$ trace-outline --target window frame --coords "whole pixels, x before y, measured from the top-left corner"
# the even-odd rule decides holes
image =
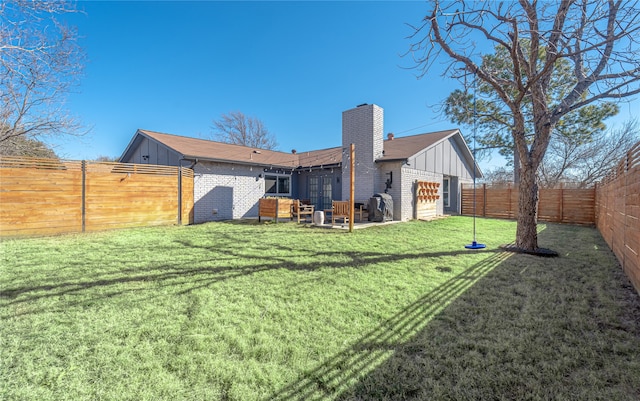
[[[443,177],[442,194],[443,204],[443,208],[449,208],[450,206],[450,202],[451,182],[451,178],[449,177]],[[446,193],[445,190],[445,186],[446,188]]]
[[[291,174],[265,173],[264,177],[265,185],[265,190],[264,188],[265,195],[272,196],[282,196],[291,197],[292,183]],[[275,181],[275,192],[268,192],[267,183],[270,179]],[[286,180],[287,184],[288,192],[280,192],[281,186],[281,180]]]

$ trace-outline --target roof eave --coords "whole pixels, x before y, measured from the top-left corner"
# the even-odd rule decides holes
[[[301,165],[296,167],[296,169],[300,169],[302,170],[307,169],[328,168],[332,168],[341,167],[342,163],[341,162],[337,162],[337,163],[326,164],[308,165],[303,166]]]
[[[244,165],[250,166],[265,167],[271,167],[291,169],[296,169],[297,166],[286,165],[270,163],[256,162],[246,161],[242,161],[227,159],[216,158],[206,157],[191,155],[183,155],[182,159],[200,162],[200,161],[213,162]]]
[[[401,157],[403,158],[382,158],[375,160],[375,163],[396,162],[401,161],[408,161],[409,158],[405,157]]]

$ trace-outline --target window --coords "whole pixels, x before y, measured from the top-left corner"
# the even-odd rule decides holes
[[[443,204],[444,208],[448,208],[450,204],[449,199],[450,187],[449,189],[450,183],[450,178],[446,176],[443,180],[442,192]]]
[[[322,183],[323,205],[324,208],[329,208],[332,203],[332,177],[330,176],[328,177],[323,177]]]
[[[289,196],[291,192],[290,188],[290,184],[291,176],[265,175],[265,193],[275,195],[280,195]]]
[[[311,204],[312,204],[316,206],[316,208],[320,209],[319,202],[319,188],[318,177],[309,177],[309,195]]]

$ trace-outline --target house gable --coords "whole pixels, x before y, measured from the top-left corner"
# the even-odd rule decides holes
[[[384,156],[375,162],[382,163],[400,161],[406,162],[406,167],[446,175],[457,176],[465,180],[473,178],[473,165],[476,169],[476,177],[482,177],[482,173],[474,161],[472,152],[470,151],[459,130],[455,129],[406,137],[394,138],[390,135],[389,139],[385,140],[385,149]]]
[[[163,165],[176,166],[180,165],[180,160],[183,159],[183,155],[162,143],[138,130],[125,150],[119,159],[120,162],[129,163]]]

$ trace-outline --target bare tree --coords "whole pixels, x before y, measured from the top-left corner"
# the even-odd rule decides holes
[[[0,4],[0,120],[0,143],[17,137],[40,138],[46,135],[79,134],[81,126],[64,108],[65,98],[73,86],[76,85],[82,70],[83,53],[77,42],[77,34],[74,29],[66,26],[58,19],[61,14],[76,12],[73,4],[65,1],[47,1],[3,0]]]
[[[58,158],[53,150],[43,142],[24,136],[14,136],[0,142],[0,155],[9,156],[23,156],[39,158],[57,159]]]
[[[538,249],[536,209],[538,201],[537,172],[546,152],[555,126],[564,115],[587,105],[610,99],[617,100],[640,93],[640,14],[636,0],[563,0],[556,2],[542,2],[522,0],[509,2],[477,1],[445,2],[434,0],[430,11],[412,36],[415,41],[410,50],[423,76],[442,54],[449,62],[445,75],[458,76],[461,69],[492,87],[498,95],[502,106],[509,109],[511,132],[518,159],[515,166],[520,171],[518,220],[515,246],[532,252]],[[492,49],[496,46],[505,50],[509,57],[510,72],[497,71],[481,66],[482,50],[475,45],[475,40],[481,40]],[[552,81],[558,72],[559,59],[568,61],[572,72],[572,80],[554,102],[549,101]],[[526,121],[525,112],[528,103],[531,108],[531,121]]]
[[[513,184],[513,169],[510,167],[497,167],[488,171],[484,173],[483,182],[490,185],[499,186],[507,186]]]
[[[117,156],[110,156],[104,155],[100,155],[95,158],[95,161],[102,162],[117,162],[119,161],[119,157]]]
[[[640,138],[640,124],[638,119],[626,121],[620,128],[611,129],[604,135],[597,136],[591,141],[581,142],[574,137],[560,136],[551,141],[543,162],[540,167],[538,174],[541,187],[552,188],[563,182],[569,182],[576,183],[579,188],[589,188],[602,179],[613,169],[626,153]]]
[[[276,149],[277,145],[275,137],[267,130],[262,121],[254,117],[249,117],[239,111],[235,111],[222,114],[220,119],[213,121],[213,128],[216,139],[222,142],[269,150]]]

